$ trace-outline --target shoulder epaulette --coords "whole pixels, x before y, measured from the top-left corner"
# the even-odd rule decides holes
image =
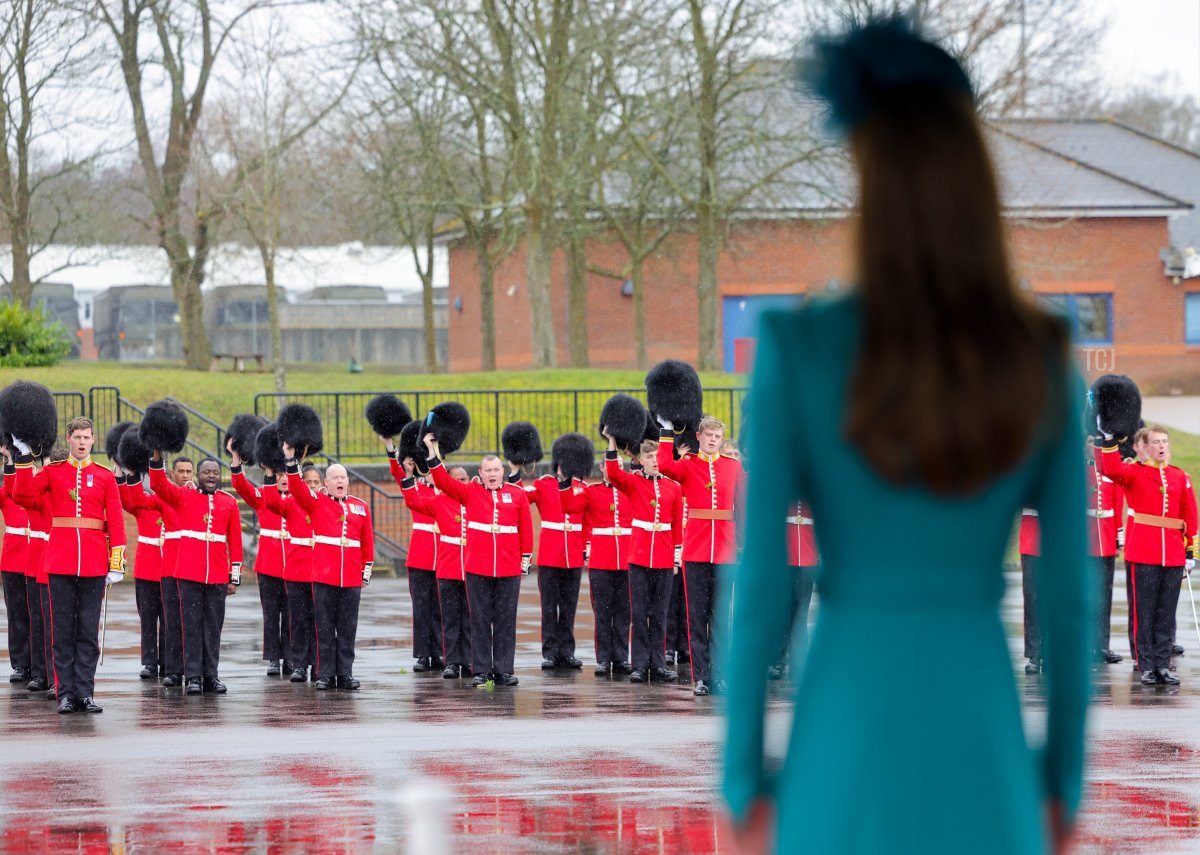
[[[112,471],[110,467],[100,463],[93,458],[91,461],[91,464],[110,472]]]
[[[46,466],[52,466],[59,465],[67,463],[67,459],[65,458],[62,460],[56,461],[52,461],[44,465]]]

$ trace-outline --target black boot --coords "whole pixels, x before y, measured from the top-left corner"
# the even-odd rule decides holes
[[[185,693],[188,695],[200,695],[203,691],[203,685],[200,678],[191,678],[186,681]]]

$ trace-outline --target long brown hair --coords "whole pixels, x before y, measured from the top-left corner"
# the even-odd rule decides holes
[[[861,181],[856,253],[863,314],[863,338],[851,383],[844,433],[882,477],[897,484],[922,483],[939,494],[962,494],[979,488],[1018,464],[1057,395],[1057,382],[1068,357],[1068,337],[1064,325],[1021,295],[1012,277],[996,179],[978,119],[966,95],[924,86],[901,88],[854,130],[850,143]]]

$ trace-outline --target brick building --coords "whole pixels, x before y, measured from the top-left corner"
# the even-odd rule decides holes
[[[1109,121],[1014,121],[991,125],[988,132],[1001,180],[1016,272],[1022,286],[1071,315],[1084,369],[1091,375],[1112,372],[1130,374],[1149,391],[1200,390],[1200,258],[1192,248],[1200,245],[1200,217],[1193,213],[1192,201],[1200,197],[1200,157]],[[829,207],[829,198],[848,198],[849,174],[834,167],[825,173],[843,176],[844,187],[733,222],[718,267],[725,368],[736,371],[748,362],[756,316],[764,308],[795,303],[806,296],[840,288],[850,277],[848,251],[851,232],[846,205]],[[647,344],[651,361],[667,358],[696,359],[698,322],[696,301],[697,255],[694,235],[683,231],[669,238],[646,264]],[[588,282],[588,324],[591,364],[596,367],[633,367],[632,301],[622,283],[594,274]],[[468,244],[449,236],[449,361],[452,372],[480,368],[479,300],[474,251]],[[523,242],[495,272],[498,368],[523,368],[531,366],[530,317]],[[553,262],[551,292],[560,365],[567,361],[566,261],[560,252]],[[601,268],[622,269],[626,258],[619,244],[594,239],[588,246],[589,259]]]

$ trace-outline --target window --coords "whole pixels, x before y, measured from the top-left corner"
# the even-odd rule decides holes
[[[1042,293],[1036,295],[1039,303],[1048,309],[1059,312],[1066,316],[1069,320],[1073,338],[1076,344],[1105,345],[1112,343],[1112,294],[1050,294]]]
[[[1200,292],[1185,293],[1185,343],[1191,345],[1200,345]]]

